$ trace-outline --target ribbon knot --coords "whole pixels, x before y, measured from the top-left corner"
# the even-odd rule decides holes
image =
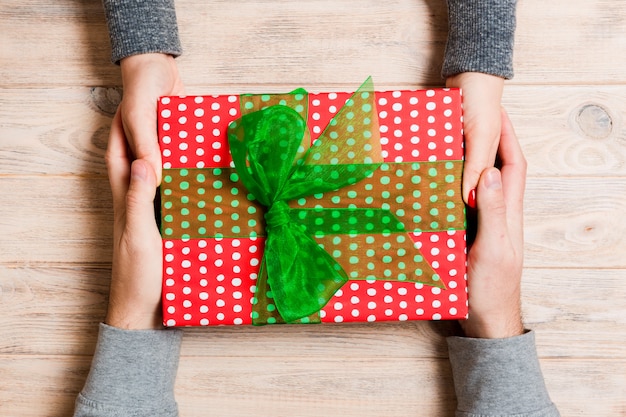
[[[271,205],[269,209],[264,215],[265,220],[266,224],[266,231],[274,230],[279,227],[287,225],[291,221],[290,212],[291,210],[286,202],[282,201],[277,201]]]

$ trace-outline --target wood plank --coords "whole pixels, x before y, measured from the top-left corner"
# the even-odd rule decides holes
[[[447,15],[444,2],[432,1],[397,0],[384,2],[354,0],[338,2],[323,0],[293,3],[287,0],[231,2],[224,0],[214,0],[209,4],[201,0],[178,0],[177,7],[181,39],[186,52],[180,63],[184,79],[189,86],[206,85],[235,85],[252,82],[266,87],[278,81],[309,86],[323,82],[323,87],[357,84],[371,74],[380,83],[390,85],[441,85],[439,76],[447,32]],[[0,10],[0,30],[4,35],[0,58],[0,87],[26,86],[30,87],[112,85],[120,85],[119,70],[109,62],[110,47],[100,2],[95,0],[46,2],[41,0],[32,0],[25,5],[17,0],[4,1]],[[615,52],[626,49],[626,27],[623,23],[624,4],[606,0],[579,3],[573,8],[569,0],[556,0],[547,4],[538,0],[528,0],[519,4],[515,60],[517,74],[514,82],[521,84],[598,83],[625,84],[626,76],[621,69],[626,67],[626,56]],[[20,56],[20,66],[12,65],[14,56]],[[40,77],[41,68],[47,68],[47,77]],[[52,55],[56,65],[49,65]]]
[[[619,359],[595,360],[566,360],[553,359],[541,361],[541,366],[550,396],[563,416],[623,416],[626,412],[626,387],[624,383],[624,375],[626,375],[626,361]]]
[[[0,267],[0,291],[1,295],[0,314],[4,318],[0,326],[0,354],[57,354],[88,355],[93,351],[97,336],[97,325],[106,315],[110,269],[106,267],[90,267],[32,264],[27,267]],[[331,347],[340,352],[348,347],[355,354],[363,354],[374,346],[384,346],[379,355],[385,357],[389,351],[404,357],[409,350],[412,355],[425,357],[445,356],[445,343],[440,336],[452,334],[456,329],[453,323],[421,323],[407,323],[306,326],[278,326],[234,328],[228,327],[205,329],[186,329],[186,344],[188,353],[194,355],[221,356],[225,351],[244,356],[255,356],[260,348],[271,355],[297,354],[302,351],[302,344],[306,345],[312,356],[324,356],[323,351]],[[283,344],[282,349],[276,349],[277,344]]]
[[[15,267],[0,266],[0,313],[4,318],[0,324],[0,354],[45,354],[90,355],[95,348],[98,331],[98,323],[103,320],[107,309],[110,275],[110,266],[97,266],[85,267],[76,265],[40,264]]]
[[[298,416],[341,415],[348,416],[404,416],[409,415],[452,416],[455,403],[449,365],[447,359],[407,360],[379,359],[373,361],[366,357],[309,360],[305,357],[257,358],[227,356],[218,358],[182,357],[177,378],[176,393],[181,416],[246,416],[251,415]],[[0,390],[0,414],[26,416],[70,416],[76,395],[83,385],[90,363],[90,357],[0,355],[0,372],[4,380],[12,381],[12,390]],[[622,377],[626,371],[626,360],[579,360],[554,359],[541,361],[550,395],[564,416],[582,415],[609,416],[622,415],[626,408],[626,397]]]
[[[107,180],[95,178],[53,177],[5,177],[0,180],[0,195],[20,195],[18,211],[15,202],[9,199],[0,201],[0,226],[3,230],[3,238],[0,242],[0,263],[47,262],[76,263],[107,262],[111,255],[111,202]],[[626,268],[626,260],[622,255],[626,250],[626,232],[622,214],[626,211],[626,181],[620,178],[531,178],[528,182],[526,201],[526,267],[599,268]]]
[[[626,374],[626,360],[565,360],[553,359],[541,361],[541,365],[548,390],[553,401],[557,406],[562,416],[624,416],[626,412],[626,386],[623,381]]]
[[[361,357],[348,358],[339,360],[330,356],[313,360],[303,357],[288,357],[267,359],[249,358],[220,358],[211,362],[193,357],[182,357],[176,392],[185,394],[185,402],[179,402],[181,415],[236,416],[270,415],[275,416],[310,416],[331,415],[354,416],[405,416],[410,415],[453,416],[456,404],[448,360],[397,360]]]
[[[71,355],[89,355],[94,350],[97,334],[97,325],[103,318],[106,311],[110,270],[107,265],[95,266],[30,264],[19,267],[0,267],[0,316],[4,318],[0,324],[0,354]],[[537,331],[538,349],[542,357],[599,358],[626,358],[626,308],[623,301],[626,297],[626,288],[623,284],[624,270],[526,269],[524,278],[523,293],[524,314],[527,326]],[[227,327],[186,329],[183,355],[220,357],[226,352],[233,356],[256,357],[262,351],[264,356],[292,356],[323,357],[331,350],[338,357],[421,358],[447,358],[447,347],[443,338],[456,332],[455,322],[409,322],[403,323],[379,323],[306,326]]]
[[[539,355],[543,357],[558,358],[570,357],[583,358],[626,358],[626,306],[623,301],[626,297],[626,286],[624,282],[626,271],[621,270],[578,268],[580,269],[544,269],[526,268],[524,272],[522,286],[523,317],[526,327],[535,330]]]
[[[626,210],[626,181],[621,177],[612,178],[607,177],[595,179],[570,177],[572,178],[533,178],[528,181],[525,202],[525,266],[531,267],[610,268],[624,268],[626,261],[623,255],[626,251],[626,224],[623,219],[623,214]]]
[[[121,96],[119,68],[109,63],[109,43],[100,0],[3,0],[0,4],[0,232],[0,416],[70,416],[75,397],[86,377],[99,323],[106,309],[111,251],[111,204],[103,159],[111,116]],[[626,202],[626,53],[626,3],[611,0],[519,1],[515,57],[516,76],[505,88],[504,104],[511,114],[530,166],[526,208],[526,266],[523,287],[523,309],[528,327],[534,328],[547,384],[563,415],[609,416],[626,415],[626,288],[624,284],[626,243],[624,215]],[[176,394],[183,416],[210,415],[317,415],[374,416],[414,415],[453,416],[454,401],[444,336],[453,332],[454,324],[424,322],[305,327],[226,328],[186,330]],[[445,2],[435,0],[343,1],[176,0],[185,55],[177,61],[189,92],[204,94],[250,92],[282,92],[300,85],[311,90],[349,91],[373,74],[378,89],[407,88],[441,85],[440,72],[446,34]]]
[[[528,175],[532,177],[569,177],[573,176],[604,177],[626,176],[626,121],[624,117],[626,113],[626,87],[618,85],[590,86],[579,85],[571,86],[520,86],[510,85],[505,87],[503,105],[510,114],[528,163]]]
[[[95,178],[55,177],[6,177],[0,179],[0,194],[7,196],[19,196],[19,200],[3,199],[0,203],[0,228],[3,232],[3,237],[0,241],[0,263],[20,263],[27,262],[58,263],[109,262],[111,258],[112,236],[112,208],[108,180]]]
[[[626,58],[623,54],[614,52],[626,50],[626,26],[623,19],[626,14],[626,3],[607,0],[577,1],[559,0],[546,2],[540,0],[518,1],[518,24],[516,33],[514,63],[516,70],[515,83],[526,84],[625,84],[626,76],[623,70]]]
[[[185,393],[185,402],[179,401],[181,415],[232,416],[260,415],[293,416],[343,415],[348,416],[454,416],[455,401],[448,361],[442,359],[425,362],[410,360],[381,360],[371,361],[365,358],[337,361],[330,359],[303,363],[297,359],[285,358],[277,362],[272,362],[257,370],[254,359],[236,359],[224,358],[208,368],[206,362],[200,363],[194,358],[183,358],[177,382],[177,393]],[[626,410],[626,398],[622,378],[626,371],[626,361],[584,360],[575,361],[554,359],[541,362],[550,395],[563,416],[585,415],[602,416],[618,416]]]
[[[43,174],[66,175],[89,175],[106,176],[106,169],[104,159],[112,117],[121,99],[121,91],[117,89],[79,89],[65,88],[63,89],[30,89],[0,90],[0,174],[17,174],[36,175]]]
[[[367,3],[322,1],[297,3],[281,0],[272,3],[252,1],[235,5],[225,1],[216,1],[208,5],[201,1],[177,1],[181,39],[187,53],[179,63],[190,76],[186,82],[199,85],[207,81],[232,85],[239,82],[243,73],[262,85],[280,80],[292,80],[300,83],[323,79],[331,83],[338,81],[338,67],[352,68],[353,78],[362,81],[373,71],[380,78],[400,79],[416,75],[430,84],[441,82],[439,75],[445,38],[445,5],[435,2],[430,3],[396,0],[384,6],[374,0]],[[79,80],[86,85],[119,85],[118,69],[109,63],[109,42],[102,12],[97,1],[89,1],[78,4],[68,0],[53,4],[37,1],[28,10],[5,3],[0,11],[0,31],[10,34],[2,55],[7,62],[11,56],[22,55],[22,65],[9,71],[4,64],[0,73],[1,86],[73,86]],[[53,73],[44,80],[35,73],[47,61],[51,50],[60,65],[48,69]],[[33,25],[45,25],[47,31],[35,31],[24,27],[25,15]],[[50,44],[50,48],[26,48],[26,45]],[[193,57],[221,57],[208,61],[187,59]],[[54,15],[62,15],[64,19],[49,19]],[[274,75],[268,67],[276,67]]]
[[[218,84],[235,85],[252,80],[262,86],[271,86],[279,80],[292,84],[315,85],[322,80],[323,88],[347,82],[358,84],[370,74],[382,84],[402,83],[407,81],[430,85],[442,85],[440,74],[447,31],[447,13],[443,2],[394,0],[382,3],[376,1],[338,2],[327,0],[294,3],[287,1],[263,2],[251,0],[237,5],[220,0],[207,8],[200,3],[178,4],[181,39],[187,52],[181,62],[184,78],[189,85],[204,84]]]
[[[504,103],[512,118],[529,163],[529,176],[584,176],[589,177],[626,176],[626,119],[626,86],[549,86],[531,87],[510,85],[505,90]],[[111,118],[121,97],[121,90],[114,88],[99,88],[15,89],[0,90],[0,174],[24,175],[43,174],[66,175],[106,175],[104,156]],[[214,89],[199,87],[195,93],[232,93],[234,88],[246,91],[254,85],[236,87],[224,86]],[[276,91],[291,90],[295,85],[284,83]],[[355,87],[346,85],[344,91]]]
[[[0,355],[0,373],[3,383],[3,387],[0,391],[0,415],[7,416],[33,417],[37,416],[46,417],[65,417],[73,414],[75,398],[86,380],[91,361],[91,357]]]
[[[447,14],[444,2],[399,0],[382,3],[373,1],[343,2],[322,1],[293,3],[275,0],[274,4],[252,0],[235,7],[227,1],[218,2],[208,10],[203,1],[177,1],[182,43],[187,51],[181,63],[185,79],[189,85],[212,83],[234,85],[250,74],[261,85],[272,85],[278,80],[288,80],[292,83],[316,84],[323,80],[331,86],[337,83],[357,83],[363,78],[362,74],[371,74],[380,83],[392,85],[416,84],[441,85],[439,76],[447,34]],[[539,0],[519,2],[515,58],[516,77],[513,82],[522,84],[601,83],[623,84],[626,77],[622,69],[626,64],[626,57],[613,53],[626,49],[626,27],[621,18],[625,10],[624,5],[608,0],[581,3],[573,8],[568,0],[556,0],[547,5]],[[607,65],[606,56],[611,56],[611,64]],[[339,67],[352,70],[336,72]],[[210,57],[221,57],[217,61]]]
[[[10,0],[2,2],[0,6],[0,31],[3,35],[2,45],[0,49],[0,87],[15,86],[30,88],[36,86],[47,88],[54,86],[98,85],[121,85],[120,70],[110,63],[110,47],[107,27],[104,18],[102,3],[96,0],[61,0],[57,2],[48,2],[40,0],[33,0],[22,2]],[[19,65],[16,65],[16,57],[19,57]]]

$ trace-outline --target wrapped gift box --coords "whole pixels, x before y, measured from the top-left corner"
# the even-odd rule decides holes
[[[384,162],[370,177],[385,184],[372,190],[371,181],[363,180],[343,190],[316,195],[290,202],[291,207],[315,207],[342,204],[353,207],[352,194],[361,196],[360,204],[385,205],[405,226],[409,244],[428,267],[402,271],[406,244],[391,244],[366,235],[350,235],[339,249],[332,244],[340,234],[315,237],[317,241],[329,254],[339,256],[349,278],[316,315],[320,322],[358,322],[459,319],[467,316],[465,213],[460,191],[463,151],[461,95],[458,89],[372,92],[373,113],[378,115],[376,126]],[[164,260],[163,289],[163,313],[165,326],[244,325],[254,323],[256,304],[271,312],[265,323],[281,322],[270,293],[259,295],[257,287],[266,239],[263,221],[263,207],[246,191],[234,166],[227,138],[228,125],[256,106],[275,104],[292,106],[306,121],[311,144],[319,137],[350,97],[352,93],[317,93],[295,92],[289,95],[238,95],[162,97],[158,104],[158,129],[164,169],[161,190],[161,226]],[[377,201],[380,193],[390,204]],[[300,322],[316,321],[305,316]],[[357,256],[346,254],[352,249]]]

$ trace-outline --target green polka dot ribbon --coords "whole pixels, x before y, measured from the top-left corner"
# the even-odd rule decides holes
[[[162,232],[165,237],[174,238],[267,236],[253,303],[252,324],[284,322],[319,322],[319,311],[349,279],[377,279],[420,282],[443,288],[443,283],[415,245],[407,232],[454,230],[464,228],[464,208],[459,193],[462,165],[460,161],[384,163],[381,154],[379,129],[372,82],[369,78],[340,110],[312,146],[306,125],[306,92],[301,89],[285,95],[250,95],[241,97],[242,117],[229,125],[228,136],[235,169],[219,168],[166,170],[162,190]]]

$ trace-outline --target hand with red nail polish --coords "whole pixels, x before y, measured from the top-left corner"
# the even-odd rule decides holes
[[[488,168],[482,171],[475,194],[478,226],[476,238],[469,250],[468,257],[469,313],[468,319],[460,322],[466,336],[480,338],[504,338],[522,334],[524,330],[521,315],[520,289],[523,258],[523,197],[525,186],[526,162],[507,114],[502,110],[502,130],[498,153],[502,161],[502,169]]]
[[[465,161],[462,185],[462,194],[465,202],[470,206],[470,192],[476,188],[481,174],[485,168],[493,166],[500,138],[501,124],[500,110],[502,94],[504,86],[504,79],[498,76],[477,72],[466,72],[450,76],[446,80],[446,87],[452,87],[461,88],[463,96],[463,126],[465,141]]]

